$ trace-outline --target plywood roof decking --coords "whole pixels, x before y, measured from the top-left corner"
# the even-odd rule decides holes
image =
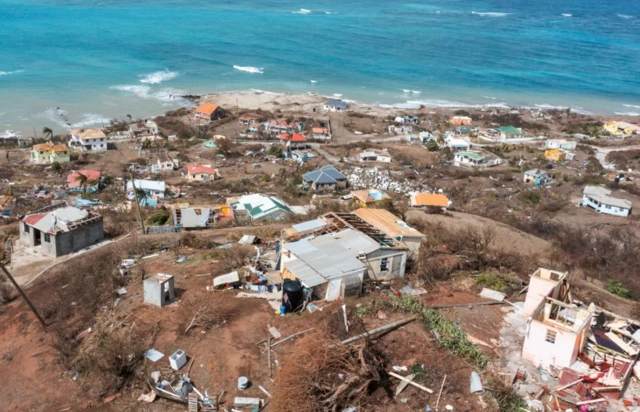
[[[409,226],[404,222],[390,212],[385,209],[362,208],[355,211],[354,214],[368,224],[378,229],[387,235],[395,239],[402,237],[417,237],[422,238],[426,236],[417,230]]]

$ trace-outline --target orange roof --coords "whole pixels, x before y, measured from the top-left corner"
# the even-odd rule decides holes
[[[293,135],[286,134],[282,134],[281,137],[282,140],[294,142],[305,142],[307,141],[306,137],[301,134],[297,133],[293,133]]]
[[[210,115],[214,113],[219,107],[219,106],[213,103],[206,103],[202,105],[195,109],[196,112],[201,113],[206,115]]]
[[[53,146],[54,153],[55,152],[64,152],[68,151],[68,147],[66,145],[60,144]]]
[[[327,128],[316,127],[312,128],[312,130],[313,133],[322,134],[328,134],[328,130]]]
[[[414,198],[414,206],[428,206],[447,207],[449,204],[449,200],[445,194],[441,194],[417,193]]]
[[[40,151],[49,151],[53,149],[54,147],[53,143],[51,142],[46,142],[48,143],[37,144],[33,146],[33,150]]]
[[[189,174],[196,174],[200,173],[209,174],[216,174],[217,170],[211,167],[205,166],[195,165],[191,164],[186,166],[187,170]]]

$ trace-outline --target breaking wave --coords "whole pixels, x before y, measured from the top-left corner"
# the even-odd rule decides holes
[[[631,15],[620,14],[617,14],[617,17],[624,19],[631,19],[635,17]]]
[[[294,11],[291,13],[296,14],[310,14],[313,12],[310,10],[301,8],[299,11]]]
[[[71,127],[75,128],[79,128],[96,125],[110,125],[110,119],[105,117],[98,114],[89,113],[85,113],[80,121],[71,124]]]
[[[568,13],[567,13],[560,14],[564,17],[572,17],[573,15]]]
[[[15,74],[23,72],[23,70],[17,70],[15,71],[7,71],[9,72],[4,71],[0,71],[0,76],[4,76],[8,75]]]
[[[623,106],[631,108],[636,108],[640,109],[640,105],[624,104],[623,105]]]
[[[178,76],[178,72],[169,71],[168,69],[163,71],[159,71],[147,74],[142,76],[140,80],[141,83],[154,84],[158,84],[172,79]]]
[[[131,94],[143,99],[160,101],[166,103],[177,103],[184,104],[189,101],[180,97],[187,93],[183,90],[171,88],[164,88],[157,91],[153,92],[150,86],[140,85],[118,85],[116,86],[112,86],[111,89],[120,91]]]
[[[387,104],[381,104],[380,107],[398,109],[417,109],[422,106],[430,108],[479,108],[488,107],[510,109],[510,106],[503,102],[499,103],[481,104],[473,104],[443,100],[433,99],[428,100],[409,100],[403,103]]]
[[[510,15],[510,13],[496,12],[480,12],[472,11],[472,14],[484,17],[504,17]]]
[[[627,116],[640,116],[640,113],[636,112],[615,112],[616,115]]]
[[[263,68],[252,67],[250,66],[240,66],[234,65],[233,68],[237,70],[246,72],[250,73],[261,74],[265,73]]]

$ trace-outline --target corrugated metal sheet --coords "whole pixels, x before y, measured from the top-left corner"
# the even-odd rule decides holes
[[[291,226],[298,233],[309,231],[321,228],[325,226],[326,226],[326,222],[320,219],[313,219],[315,220],[311,220],[297,224]]]
[[[311,239],[304,239],[297,242],[284,244],[284,248],[292,253],[297,259],[283,263],[284,267],[309,287],[317,286],[333,279],[355,274],[363,273],[366,269],[366,265],[357,258],[361,254],[367,254],[380,248],[379,244],[358,231],[348,229],[338,233],[324,235]]]
[[[231,284],[231,283],[235,283],[240,281],[238,272],[234,270],[234,272],[219,276],[213,279],[213,283],[214,287],[222,286],[228,283]]]

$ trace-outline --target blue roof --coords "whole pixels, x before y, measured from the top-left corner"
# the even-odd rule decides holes
[[[321,184],[335,184],[339,180],[345,180],[348,178],[343,174],[341,173],[331,165],[327,165],[318,169],[304,174],[303,177],[304,181],[310,182],[309,181]]]

